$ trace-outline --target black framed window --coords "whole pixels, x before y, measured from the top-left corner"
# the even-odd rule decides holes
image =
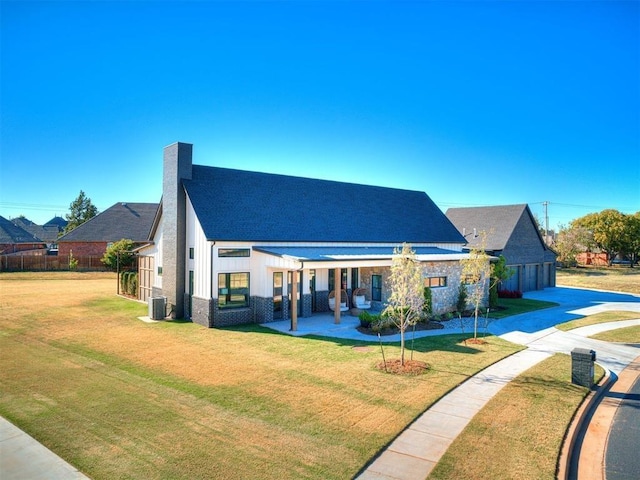
[[[352,268],[351,271],[351,288],[355,290],[355,289],[359,287],[359,272],[358,268]]]
[[[335,269],[329,269],[329,277],[328,281],[329,285],[329,291],[331,291],[335,289]],[[346,290],[347,286],[347,270],[348,269],[345,268],[341,269],[341,287],[339,288]]]
[[[250,257],[250,249],[246,248],[219,248],[218,251],[218,257],[228,258],[229,257]]]
[[[239,308],[249,306],[250,291],[249,286],[249,272],[245,273],[218,273],[218,307],[222,309],[227,308]]]
[[[428,277],[424,278],[424,286],[426,287],[433,288],[437,288],[446,287],[447,285],[447,277],[445,276],[441,276],[439,277]]]
[[[382,301],[382,275],[372,275],[372,301]]]
[[[194,259],[194,247],[190,247],[189,250],[189,259]]]

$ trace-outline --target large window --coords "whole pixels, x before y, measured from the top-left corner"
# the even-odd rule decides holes
[[[382,275],[372,275],[372,301],[382,301]]]
[[[250,295],[249,286],[249,273],[220,273],[218,276],[218,304],[219,308],[237,308],[249,306],[249,299]]]
[[[447,285],[447,277],[445,276],[442,276],[438,277],[425,277],[424,280],[424,286],[426,287],[433,288],[446,287]]]
[[[218,251],[218,257],[250,257],[250,249],[246,248],[219,248]]]

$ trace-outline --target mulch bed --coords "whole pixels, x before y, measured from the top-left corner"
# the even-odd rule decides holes
[[[374,331],[370,328],[360,326],[356,328],[360,332],[367,335],[377,336],[379,332],[380,336],[394,335],[400,333],[398,328],[394,327],[379,331]],[[445,327],[440,323],[431,321],[427,323],[421,322],[415,325],[415,331],[434,330],[438,329],[442,329]],[[414,329],[414,327],[410,327],[405,330],[405,335],[410,334]]]
[[[414,360],[405,360],[404,364],[403,366],[400,359],[392,359],[385,362],[378,363],[376,367],[380,370],[385,371],[388,373],[406,375],[418,375],[426,373],[431,366],[425,362]]]

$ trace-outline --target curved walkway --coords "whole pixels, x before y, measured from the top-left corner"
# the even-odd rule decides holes
[[[614,344],[586,338],[584,334],[590,332],[588,328],[562,332],[552,326],[585,315],[590,315],[602,311],[621,310],[640,311],[640,300],[637,296],[575,289],[554,288],[530,294],[526,297],[556,302],[560,306],[494,321],[489,326],[489,331],[515,343],[526,345],[527,349],[504,359],[489,367],[459,386],[437,402],[397,437],[357,478],[361,480],[424,480],[456,437],[489,400],[508,382],[524,371],[557,352],[569,354],[576,347],[592,349],[596,351],[598,363],[611,372],[620,373],[640,355],[640,347]],[[608,329],[619,328],[618,322],[611,322]],[[603,323],[600,329],[607,328]],[[598,477],[579,477],[587,479]]]

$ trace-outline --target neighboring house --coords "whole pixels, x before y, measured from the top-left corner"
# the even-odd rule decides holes
[[[501,255],[505,257],[507,265],[514,269],[514,275],[500,286],[500,290],[515,290],[523,292],[542,289],[546,287],[555,286],[556,274],[556,254],[544,243],[528,204],[462,208],[452,208],[447,210],[446,215],[467,240],[469,247],[478,246],[482,238],[481,232],[485,231],[487,236],[486,253],[497,257]]]
[[[47,246],[42,240],[38,238],[28,231],[0,215],[0,254],[8,255],[10,254],[33,255],[41,255],[46,254]]]
[[[16,225],[24,229],[47,244],[47,248],[52,251],[57,251],[57,242],[58,238],[63,231],[68,221],[56,216],[43,225],[38,225],[22,216],[10,220]]]
[[[192,165],[192,144],[176,143],[165,148],[162,202],[152,229],[149,245],[139,250],[140,298],[153,304],[157,297],[166,297],[168,313],[175,318],[190,318],[193,322],[209,327],[289,319],[295,329],[298,316],[308,317],[317,312],[330,312],[330,297],[338,305],[345,302],[352,309],[354,289],[369,301],[373,309],[381,309],[389,296],[387,284],[394,248],[409,242],[423,265],[424,284],[431,287],[435,314],[454,310],[461,278],[460,259],[469,257],[463,252],[464,238],[425,193],[421,192],[206,166]],[[335,308],[334,319],[339,323],[341,309]]]
[[[123,239],[129,239],[139,245],[147,243],[152,223],[158,208],[158,203],[123,203],[116,204],[80,225],[58,239],[59,256],[68,255],[71,251],[74,256],[97,256],[102,257],[109,245]]]
[[[602,252],[581,252],[576,255],[576,261],[579,265],[598,266],[609,266],[609,259],[607,254]]]

